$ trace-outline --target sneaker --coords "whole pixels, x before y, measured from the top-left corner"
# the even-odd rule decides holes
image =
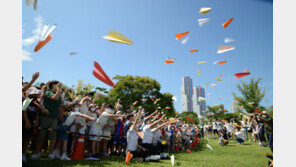
[[[71,158],[70,158],[64,153],[63,153],[60,159],[63,160],[71,160]]]
[[[32,157],[32,160],[37,160],[39,157],[40,159],[41,153],[37,153],[37,154],[32,155],[31,159]]]
[[[25,162],[27,161],[26,158],[25,154],[23,154],[22,157],[22,161]]]
[[[48,156],[49,161],[50,160],[54,160],[55,158],[55,157],[51,152]]]
[[[57,158],[61,158],[61,157],[58,150],[54,150],[53,153],[53,155]]]

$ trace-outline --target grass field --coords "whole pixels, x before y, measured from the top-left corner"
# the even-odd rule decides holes
[[[175,166],[190,167],[262,167],[267,166],[268,160],[265,155],[267,154],[271,154],[269,147],[260,147],[258,143],[246,142],[245,145],[237,145],[237,142],[232,141],[226,146],[221,146],[218,144],[218,140],[211,140],[207,142],[213,149],[213,151],[203,145],[201,150],[192,150],[192,154],[185,152],[171,153],[175,155]],[[45,158],[38,160],[33,161],[28,159],[27,166],[39,166],[43,167],[48,166],[54,167],[67,166],[72,166],[76,167],[83,166],[87,167],[94,166],[112,166],[116,167],[123,166],[132,166],[141,167],[146,166],[161,167],[172,166],[170,159],[166,160],[160,160],[160,162],[136,162],[132,160],[128,165],[124,164],[124,157],[112,157],[108,160],[92,161],[77,161],[79,160],[64,161],[58,160],[50,161]]]

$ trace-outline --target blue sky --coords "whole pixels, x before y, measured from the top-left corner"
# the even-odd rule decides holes
[[[38,7],[35,12],[32,7],[26,6],[24,0],[22,5],[23,55],[22,73],[25,81],[29,81],[34,72],[39,71],[41,75],[37,82],[45,82],[52,79],[59,80],[68,86],[75,85],[79,79],[97,86],[111,88],[92,76],[93,60],[99,62],[107,74],[111,77],[118,75],[131,75],[148,76],[157,80],[161,85],[161,92],[169,92],[176,96],[178,100],[175,104],[177,111],[181,111],[181,92],[182,76],[188,76],[193,79],[193,85],[205,87],[205,94],[211,93],[211,100],[206,101],[207,105],[223,104],[227,107],[231,107],[233,98],[232,91],[238,93],[236,86],[240,79],[247,82],[253,77],[262,77],[261,86],[266,89],[266,96],[261,104],[265,106],[272,105],[273,97],[273,5],[267,1],[255,0],[136,0],[87,0],[47,0],[39,1]],[[35,54],[33,50],[39,39],[41,27],[45,24],[57,24],[57,27],[52,34],[53,38],[46,46]],[[110,42],[102,38],[110,30],[116,30],[134,41],[134,45],[128,45]],[[175,34],[184,32],[191,31],[188,35],[190,38],[186,44],[182,45],[181,40],[175,41]],[[220,54],[216,54],[219,45],[227,45],[236,46],[235,50]],[[245,67],[250,71],[251,75],[236,80],[233,74],[242,72]],[[212,11],[205,15],[198,14],[200,7],[212,7]],[[202,18],[210,18],[210,22],[203,27],[199,27],[197,20]],[[165,65],[164,60],[167,56],[177,59],[175,63]],[[225,30],[221,25],[233,16],[233,21]],[[224,37],[235,38],[236,42],[225,44]],[[222,66],[213,64],[215,60],[228,62]],[[207,82],[214,83],[218,86],[214,88],[204,86]],[[223,75],[222,82],[215,80],[221,74]],[[198,49],[198,53],[189,53],[190,49]],[[80,52],[76,55],[69,56],[69,52]],[[201,61],[207,61],[206,64],[197,65]],[[201,74],[197,75],[198,69],[202,69]],[[218,97],[224,98],[220,101]]]

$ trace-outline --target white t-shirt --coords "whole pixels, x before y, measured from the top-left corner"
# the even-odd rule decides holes
[[[152,133],[150,125],[145,125],[143,129],[143,138],[142,143],[152,144],[153,132]]]
[[[161,134],[160,130],[155,131],[155,129],[151,130],[156,132],[153,133],[152,143],[155,144],[156,144],[161,141],[160,137],[163,135]]]
[[[103,129],[103,127],[107,124],[108,118],[108,113],[107,112],[103,112],[100,116],[96,121],[95,124],[97,124],[97,126],[99,129]]]
[[[213,122],[213,129],[218,129],[218,125],[217,122],[215,122],[217,123]]]
[[[88,107],[87,102],[85,102],[81,104],[80,111],[81,114],[86,114],[90,111],[88,111]],[[84,126],[86,121],[86,118],[80,117],[79,118],[80,123]]]
[[[235,132],[235,133],[237,137],[242,139],[245,140],[244,135],[244,133],[240,131],[239,132]]]
[[[97,119],[97,114],[94,112],[90,112],[90,110],[87,114],[88,116],[93,117],[96,119]],[[92,126],[92,125],[95,121],[96,120],[92,121],[89,121],[85,124],[88,126]]]
[[[231,124],[227,123],[226,122],[225,128],[226,126],[227,132],[232,132],[233,128]]]
[[[139,138],[137,131],[131,128],[130,128],[127,133],[127,149],[125,150],[129,151],[133,151],[137,150],[138,140],[138,136]]]

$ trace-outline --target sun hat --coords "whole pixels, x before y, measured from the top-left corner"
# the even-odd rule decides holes
[[[26,91],[26,95],[28,96],[30,95],[37,94],[38,95],[42,93],[42,91],[37,89],[36,87],[31,87]]]

